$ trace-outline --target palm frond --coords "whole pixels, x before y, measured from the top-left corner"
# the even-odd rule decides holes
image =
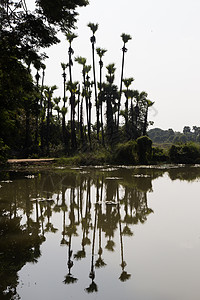
[[[90,22],[90,23],[87,24],[87,25],[91,30],[93,32],[93,36],[95,33],[98,29],[99,24],[97,23],[95,24]]]
[[[133,38],[128,34],[123,33],[122,32],[121,37],[124,43],[126,43]]]

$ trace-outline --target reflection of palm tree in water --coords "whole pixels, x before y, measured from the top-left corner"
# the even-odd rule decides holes
[[[122,235],[132,236],[133,234],[133,233],[128,225],[128,224],[132,224],[133,222],[132,212],[132,208],[130,204],[130,199],[131,193],[129,188],[127,187],[125,187],[125,193],[123,199],[122,198],[121,203],[124,203],[124,208],[125,214],[124,221],[126,224],[123,229]]]
[[[72,248],[72,235],[77,235],[77,229],[75,223],[74,204],[74,188],[71,188],[70,199],[70,210],[69,214],[70,224],[69,226],[65,226],[65,228],[64,232],[66,232],[66,235],[69,236],[68,249],[68,259],[67,263],[68,269],[68,273],[65,277],[64,281],[62,281],[66,284],[74,283],[77,282],[78,279],[74,277],[71,273],[71,268],[73,267],[72,254],[73,252],[71,248]]]
[[[103,251],[101,244],[102,225],[103,218],[102,215],[102,207],[103,191],[103,178],[102,176],[101,186],[100,203],[98,205],[98,220],[99,236],[99,244],[98,255],[98,259],[96,260],[95,267],[98,268],[105,266],[107,264],[103,261],[102,257]]]
[[[102,228],[105,233],[105,236],[109,238],[105,247],[105,248],[110,251],[114,251],[114,248],[115,244],[112,238],[114,237],[114,233],[117,228],[118,218],[116,207],[116,190],[118,186],[118,183],[113,180],[107,180],[106,185],[106,212],[104,216],[104,221],[102,224]]]
[[[117,199],[118,201],[117,208],[119,219],[119,227],[120,239],[121,255],[121,264],[122,272],[119,278],[121,282],[122,281],[123,282],[127,280],[131,277],[131,274],[129,274],[125,271],[126,263],[124,260],[123,243],[122,234],[123,236],[122,232],[121,219],[120,209],[119,200],[119,191],[117,188]]]
[[[75,259],[77,260],[81,260],[81,259],[86,257],[86,253],[85,248],[86,245],[90,245],[90,240],[88,237],[89,230],[91,217],[90,212],[91,205],[90,194],[90,178],[87,183],[88,183],[87,186],[86,203],[85,212],[85,216],[83,216],[83,195],[82,191],[83,187],[83,182],[81,182],[80,189],[80,194],[79,192],[80,198],[80,203],[79,201],[80,207],[79,205],[80,211],[81,220],[82,226],[82,239],[81,246],[82,244],[82,249],[78,251],[77,252],[74,256]]]
[[[71,273],[71,269],[73,266],[73,262],[71,258],[72,258],[72,253],[73,251],[71,249],[72,235],[70,235],[69,238],[68,253],[68,259],[67,263],[68,269],[68,273],[65,277],[64,281],[62,281],[66,284],[74,283],[77,282],[78,279],[74,277]]]
[[[97,222],[97,216],[99,197],[99,179],[97,179],[97,194],[96,192],[97,197],[95,207],[95,217],[93,229],[93,233],[92,248],[92,255],[91,266],[91,270],[89,274],[89,277],[92,281],[88,288],[84,289],[86,290],[86,292],[90,293],[97,292],[98,290],[97,284],[94,282],[95,276],[94,259],[95,241],[96,230]]]

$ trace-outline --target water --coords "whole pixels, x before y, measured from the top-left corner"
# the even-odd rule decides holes
[[[43,171],[34,173],[10,172],[1,173],[0,184],[0,299],[20,299],[24,300],[41,299],[47,300],[82,299],[108,299],[167,300],[199,300],[200,296],[199,280],[200,276],[200,198],[199,194],[200,180],[200,166],[180,167],[111,167],[60,169],[50,172]]]

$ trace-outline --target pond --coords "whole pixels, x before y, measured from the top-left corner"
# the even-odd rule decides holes
[[[20,172],[0,172],[0,299],[44,300],[85,299],[108,299],[112,298],[116,300],[126,299],[149,300],[200,300],[200,294],[200,192],[200,166],[133,167],[117,166],[100,167],[58,168],[54,171]]]

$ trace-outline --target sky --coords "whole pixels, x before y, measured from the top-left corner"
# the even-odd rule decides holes
[[[149,117],[154,123],[149,129],[158,127],[164,129],[172,128],[176,131],[182,131],[184,126],[200,126],[200,4],[200,0],[125,0],[121,1],[113,0],[90,0],[90,4],[86,7],[78,9],[79,15],[74,32],[79,36],[73,41],[74,57],[82,56],[87,58],[87,64],[92,64],[92,53],[90,40],[91,32],[87,25],[90,22],[99,24],[99,28],[96,34],[96,46],[107,49],[104,59],[104,66],[114,62],[117,68],[115,84],[120,85],[121,62],[122,56],[122,33],[130,34],[133,38],[127,44],[128,51],[125,55],[125,61],[124,78],[133,77],[134,81],[131,88],[147,92],[149,99],[155,102],[149,113]],[[68,63],[68,44],[64,36],[60,35],[61,43],[44,50],[49,57],[45,62],[46,67],[45,85],[57,85],[58,89],[55,96],[63,96],[61,62]],[[73,80],[81,80],[81,67],[74,62],[73,75]],[[31,0],[27,0],[27,6],[31,9]],[[96,66],[98,69],[98,57],[96,57]],[[104,77],[107,72],[104,68]]]

